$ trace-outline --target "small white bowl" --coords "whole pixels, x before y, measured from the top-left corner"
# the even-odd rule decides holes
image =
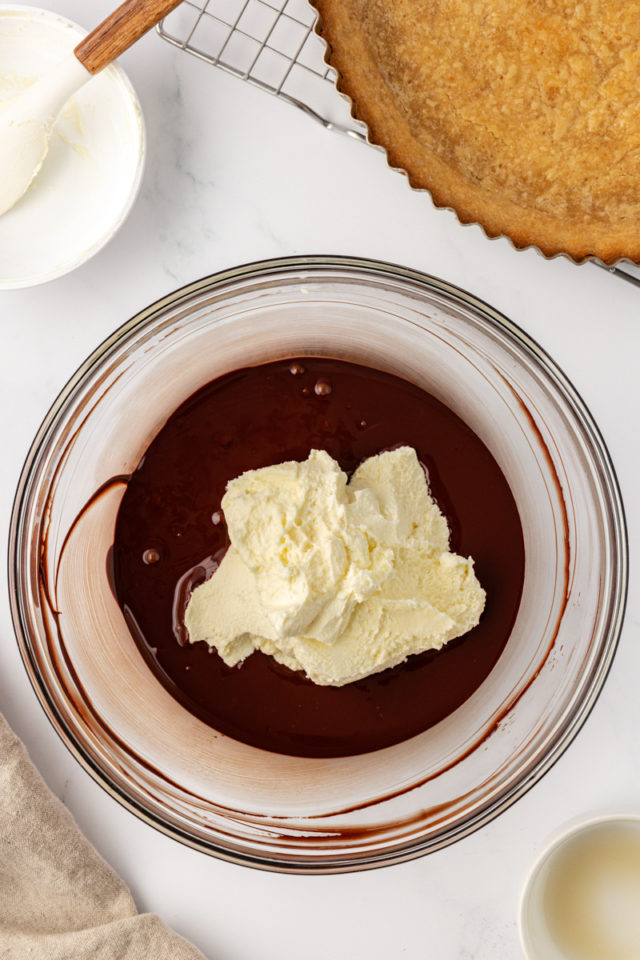
[[[121,67],[113,64],[93,79],[75,95],[61,114],[51,139],[49,152],[42,170],[23,198],[0,219],[0,291],[38,285],[66,274],[91,258],[112,238],[127,217],[139,189],[145,158],[145,132],[139,100]],[[64,59],[86,34],[86,30],[52,12],[24,5],[0,5],[0,100],[13,95]]]
[[[556,830],[548,840],[529,871],[522,893],[519,912],[519,930],[522,949],[527,960],[575,960],[558,947],[551,935],[544,916],[543,900],[552,862],[566,842],[595,828],[625,823],[640,834],[640,814],[636,812],[609,812],[576,819]]]

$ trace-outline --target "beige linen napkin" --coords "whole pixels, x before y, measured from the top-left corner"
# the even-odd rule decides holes
[[[164,926],[154,914],[138,914],[127,887],[83,836],[69,813],[42,781],[21,743],[0,714],[0,959],[5,960],[203,960],[202,953]]]

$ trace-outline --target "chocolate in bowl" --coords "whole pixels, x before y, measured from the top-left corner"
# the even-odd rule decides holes
[[[244,864],[303,872],[353,870],[405,859],[454,841],[502,811],[550,767],[579,728],[602,686],[614,652],[623,614],[627,572],[624,518],[616,481],[605,446],[579,397],[549,358],[513,324],[471,296],[424,275],[383,264],[330,258],[299,259],[253,265],[203,280],[164,299],[125,325],[88,360],[60,397],[38,434],[21,478],[11,528],[12,611],[27,671],[56,730],[96,779],[141,817],[197,848]],[[108,583],[107,560],[126,481],[167,419],[185,399],[214,378],[243,367],[294,356],[326,356],[374,367],[424,389],[460,417],[489,449],[513,492],[523,528],[526,562],[522,601],[505,649],[484,683],[455,711],[424,732],[395,745],[355,756],[314,758],[283,755],[253,747],[212,729],[179,704],[156,679],[134,641]]]
[[[319,357],[295,357],[230,372],[199,389],[169,417],[128,480],[116,522],[112,557],[114,590],[142,654],[162,684],[185,707],[216,730],[262,749],[306,757],[349,756],[393,745],[423,732],[457,709],[486,679],[508,641],[518,611],[524,576],[524,543],[517,507],[504,475],[484,444],[449,408],[413,384],[384,372],[345,361]],[[448,517],[454,552],[473,557],[488,599],[478,627],[441,650],[427,651],[381,673],[339,688],[320,686],[258,652],[230,669],[205,642],[189,646],[183,616],[191,590],[211,575],[229,545],[221,502],[228,481],[244,472],[288,460],[305,460],[312,448],[325,449],[349,474],[366,458],[399,445],[413,446],[425,467],[432,495]]]

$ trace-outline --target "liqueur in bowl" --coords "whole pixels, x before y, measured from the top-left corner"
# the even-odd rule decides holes
[[[423,274],[372,261],[315,257],[264,262],[219,274],[181,289],[134,317],[91,356],[64,390],[38,433],[20,481],[11,528],[11,580],[14,621],[25,665],[45,710],[66,744],[98,781],[143,819],[198,849],[248,865],[299,872],[347,871],[405,860],[457,840],[500,813],[548,769],[582,725],[607,675],[622,622],[627,575],[624,516],[613,468],[596,427],[576,392],[541,349],[508,320],[467,293]],[[416,654],[395,667],[342,686],[322,686],[259,652],[230,667],[204,642],[188,644],[183,615],[192,590],[214,573],[229,546],[221,500],[228,482],[244,472],[326,450],[349,476],[364,459],[401,446],[412,446],[426,471],[431,494],[449,524],[451,550],[475,560],[475,570],[488,598],[478,626],[439,650]]]

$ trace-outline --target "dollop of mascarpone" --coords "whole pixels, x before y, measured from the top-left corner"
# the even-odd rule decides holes
[[[222,504],[232,546],[211,578],[194,591],[187,606],[185,621],[191,642],[206,641],[231,667],[259,649],[294,670],[302,670],[316,684],[340,686],[399,664],[411,655],[438,648],[477,625],[485,604],[485,593],[474,574],[473,561],[450,552],[448,524],[430,495],[425,473],[413,448],[403,447],[366,459],[350,479],[326,452],[314,450],[305,462],[288,462],[247,472],[229,483]]]

